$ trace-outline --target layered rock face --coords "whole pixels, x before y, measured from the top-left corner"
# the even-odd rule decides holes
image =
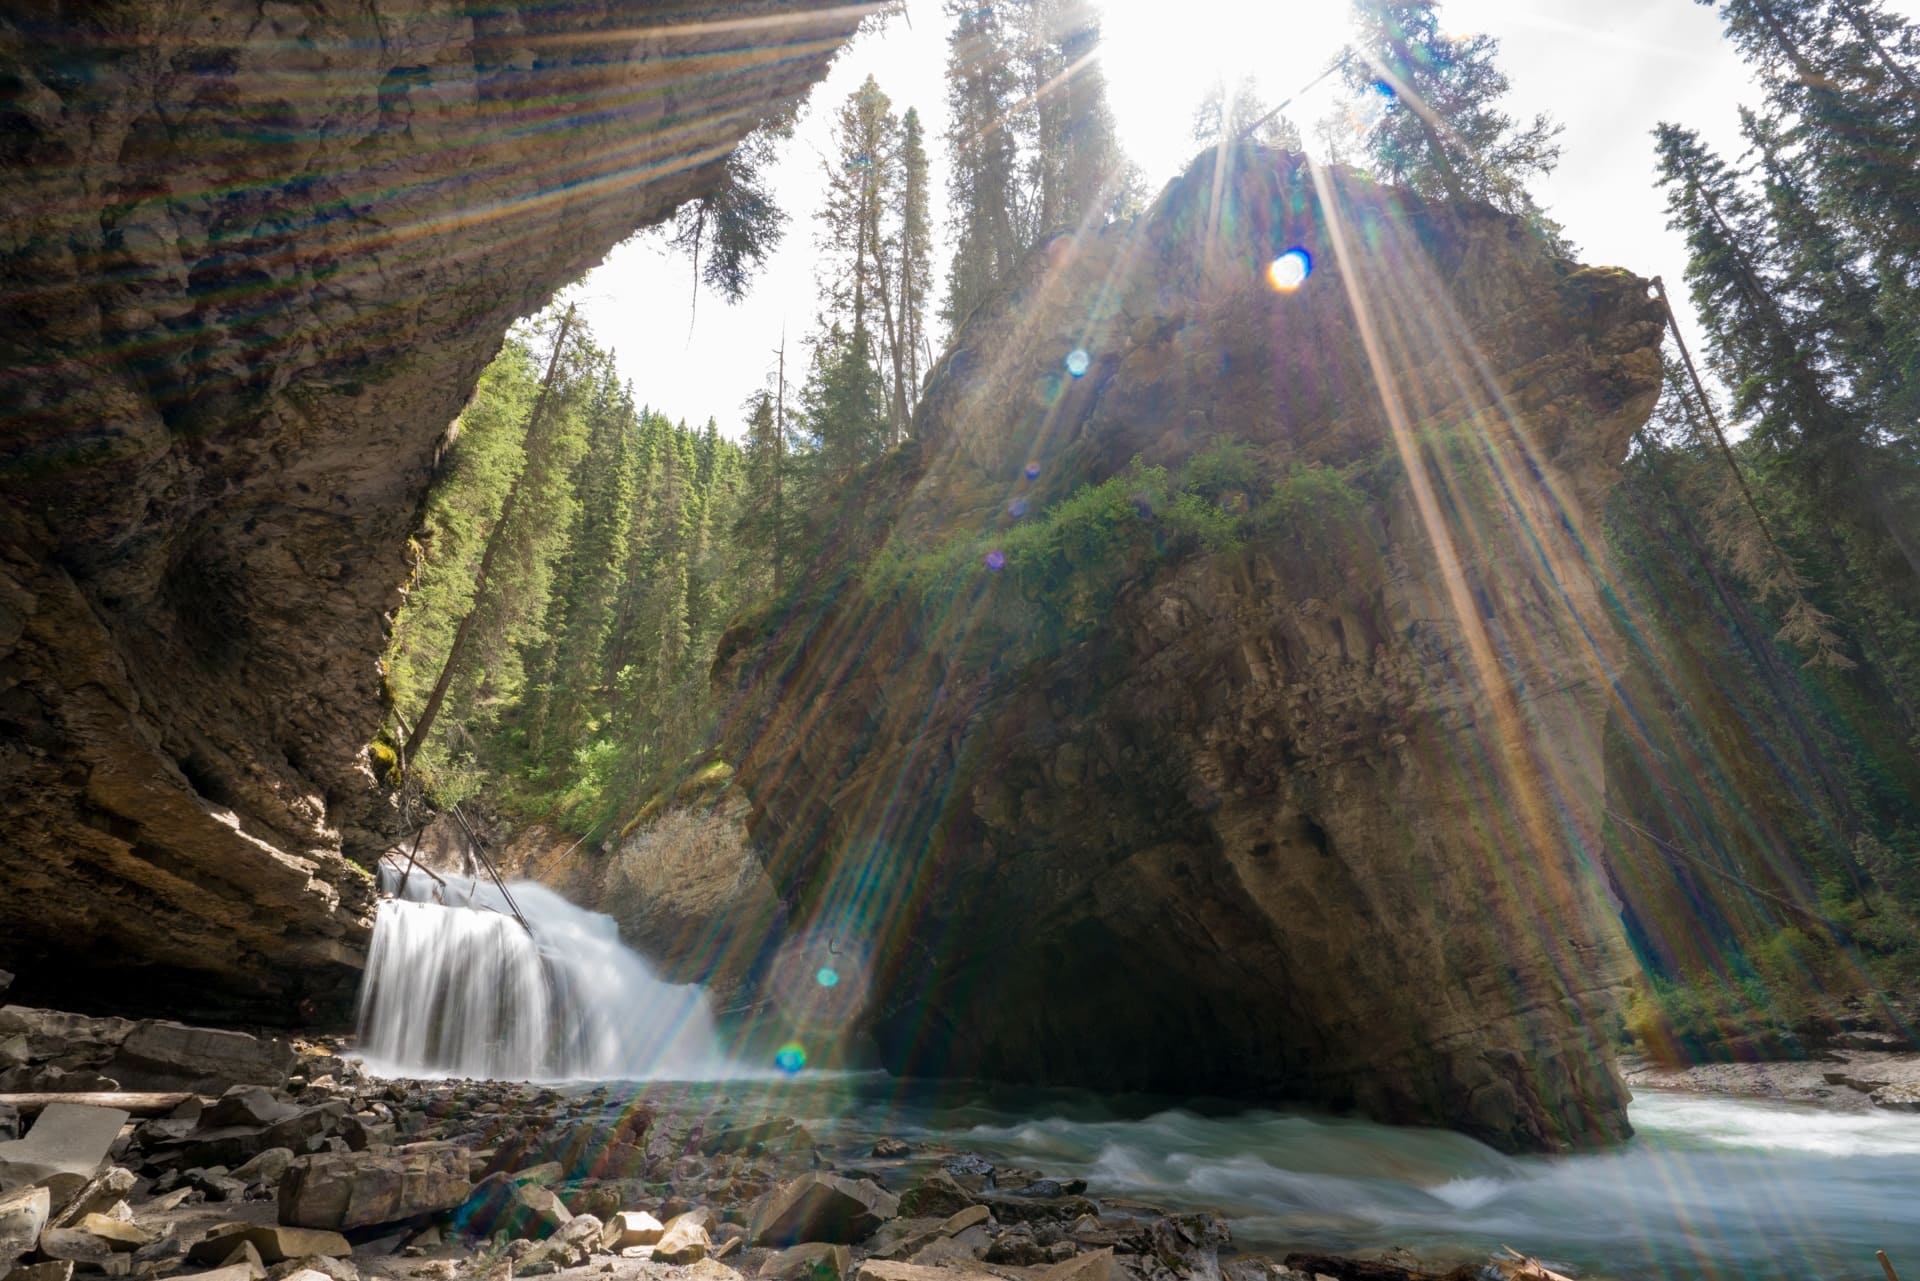
[[[613,0],[556,6],[404,0],[137,2],[0,16],[0,66],[10,87],[0,113],[0,809],[0,966],[20,971],[19,998],[84,1008],[142,1005],[206,1016],[298,1021],[350,1000],[367,936],[372,887],[348,856],[375,848],[384,819],[359,750],[380,723],[377,659],[407,568],[404,549],[446,428],[506,330],[629,233],[710,187],[734,142],[818,78],[863,11],[818,0]]]
[[[724,640],[715,679],[738,698],[731,745],[775,883],[867,997],[867,1018],[890,1067],[1024,1081],[1317,1101],[1397,1121],[1451,1124],[1507,1149],[1544,1149],[1623,1136],[1625,1097],[1605,1050],[1619,929],[1596,871],[1602,790],[1601,735],[1620,649],[1602,605],[1596,511],[1659,387],[1660,316],[1641,279],[1567,263],[1508,217],[1486,208],[1435,207],[1275,152],[1206,156],[1134,224],[1044,244],[1006,295],[969,319],[922,402],[911,447],[871,485],[868,536],[815,580],[806,603]],[[1119,517],[1062,518],[1062,499],[1120,475],[1141,477],[1139,498]],[[1193,538],[1196,509],[1239,522],[1240,540]]]

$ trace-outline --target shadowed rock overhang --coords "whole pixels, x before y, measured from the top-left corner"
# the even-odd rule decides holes
[[[139,0],[110,6],[27,6],[0,22],[0,464],[0,966],[20,972],[15,998],[83,1008],[162,1008],[194,1016],[296,1021],[350,1001],[367,942],[373,893],[359,867],[391,821],[360,752],[381,721],[377,665],[439,439],[510,324],[601,259],[615,243],[711,186],[736,140],[810,87],[869,7],[805,0],[586,0],[571,4],[213,0],[185,5]]]

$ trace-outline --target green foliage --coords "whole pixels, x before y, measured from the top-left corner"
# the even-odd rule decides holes
[[[978,607],[1001,661],[1027,661],[1085,636],[1108,620],[1120,589],[1128,582],[1185,556],[1237,553],[1250,538],[1313,541],[1356,536],[1365,507],[1365,496],[1337,470],[1317,465],[1289,467],[1274,484],[1265,487],[1257,454],[1240,442],[1222,438],[1191,457],[1177,484],[1165,468],[1135,461],[1121,474],[1076,488],[1038,515],[998,530],[954,537],[928,549],[889,544],[867,564],[862,583],[871,594],[908,596],[930,614],[942,614],[964,603]],[[1264,487],[1268,495],[1251,508],[1246,496]]]
[[[720,629],[766,579],[734,540],[746,481],[743,454],[710,423],[695,430],[638,407],[590,336],[581,335],[562,353],[541,448],[529,453],[524,442],[538,377],[529,336],[511,342],[483,375],[444,475],[430,496],[417,583],[398,618],[386,662],[394,705],[402,721],[412,723],[465,613],[480,610],[484,638],[452,685],[445,716],[412,769],[432,777],[431,800],[445,805],[482,791],[506,810],[582,831],[609,826],[621,809],[677,772],[709,742],[714,716],[705,673]],[[494,581],[477,602],[473,585],[482,543],[517,477],[522,495]],[[396,771],[398,758],[383,742],[373,748],[376,767]]]

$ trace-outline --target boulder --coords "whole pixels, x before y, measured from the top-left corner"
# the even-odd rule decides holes
[[[808,1242],[789,1247],[770,1256],[762,1263],[758,1275],[771,1281],[847,1281],[851,1272],[851,1255],[848,1247],[842,1243]]]
[[[710,1217],[697,1210],[676,1216],[666,1224],[662,1235],[653,1248],[652,1256],[655,1261],[670,1264],[689,1264],[705,1259],[711,1250],[712,1244],[707,1225]]]
[[[876,1158],[885,1159],[894,1159],[909,1156],[912,1151],[911,1146],[903,1141],[889,1137],[883,1137],[875,1142],[871,1150],[871,1155]]]
[[[756,1203],[750,1216],[749,1236],[754,1246],[785,1246],[805,1241],[860,1242],[873,1234],[882,1223],[899,1215],[901,1201],[875,1183],[815,1173],[778,1185]]]
[[[216,1095],[240,1084],[282,1086],[298,1061],[292,1049],[282,1040],[260,1038],[236,1031],[196,1027],[168,1021],[150,1020],[138,1024],[126,1036],[104,1068],[130,1089],[176,1089]]]
[[[4,1269],[33,1249],[47,1223],[51,1196],[46,1187],[35,1186],[0,1195],[0,1269]]]
[[[979,1203],[979,1197],[960,1183],[947,1169],[935,1170],[900,1196],[897,1211],[905,1216],[946,1218]]]
[[[235,1222],[212,1227],[201,1241],[189,1250],[188,1257],[194,1262],[209,1263],[225,1259],[241,1242],[251,1242],[264,1264],[270,1265],[289,1258],[317,1255],[344,1258],[351,1254],[351,1245],[337,1232],[297,1227]]]
[[[496,1172],[481,1180],[450,1216],[454,1230],[465,1236],[480,1237],[502,1232],[513,1238],[540,1240],[552,1235],[574,1217],[557,1195],[538,1183],[519,1181],[508,1175]]]
[[[315,1274],[333,1281],[360,1281],[359,1269],[349,1259],[316,1255],[284,1261],[267,1270],[266,1281],[285,1281],[302,1273]]]
[[[209,1128],[236,1126],[269,1126],[298,1115],[301,1109],[275,1097],[267,1087],[259,1085],[235,1085],[226,1090],[214,1104],[205,1111],[202,1124]]]
[[[55,1103],[44,1109],[24,1138],[0,1144],[0,1192],[29,1184],[45,1184],[55,1200],[63,1202],[81,1190],[95,1175],[129,1116],[124,1110]]]
[[[602,1240],[606,1248],[616,1250],[634,1246],[650,1246],[656,1244],[664,1234],[665,1226],[651,1214],[640,1211],[620,1211],[612,1215],[605,1223]]]
[[[129,1220],[98,1213],[91,1213],[84,1216],[76,1226],[77,1230],[90,1234],[107,1242],[115,1252],[131,1253],[160,1239],[161,1233],[143,1227]]]
[[[295,1159],[295,1154],[289,1148],[270,1148],[250,1158],[232,1172],[232,1177],[246,1183],[262,1181],[277,1185]]]
[[[291,1161],[279,1181],[279,1216],[282,1223],[296,1226],[341,1229],[367,1226],[460,1207],[473,1190],[468,1175],[469,1150],[448,1143],[420,1143],[378,1153],[368,1151],[300,1157]]]
[[[0,1104],[0,1142],[11,1141],[20,1137],[20,1115],[16,1107],[10,1104]]]
[[[90,1181],[71,1197],[47,1220],[51,1226],[63,1228],[76,1226],[87,1215],[106,1211],[123,1202],[132,1192],[138,1181],[132,1170],[113,1165]]]
[[[79,1228],[66,1229],[46,1228],[41,1234],[38,1247],[41,1254],[50,1258],[69,1261],[84,1267],[98,1269],[110,1263],[117,1254],[123,1253],[114,1242]]]

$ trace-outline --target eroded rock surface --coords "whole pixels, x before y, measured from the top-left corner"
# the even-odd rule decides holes
[[[731,746],[775,884],[860,990],[889,1067],[1024,1081],[1310,1100],[1397,1121],[1452,1124],[1509,1150],[1603,1141],[1626,1133],[1625,1098],[1606,1048],[1618,926],[1591,865],[1600,855],[1602,725],[1620,652],[1595,581],[1596,510],[1659,388],[1660,314],[1641,279],[1567,262],[1510,218],[1483,207],[1435,207],[1278,153],[1249,150],[1199,162],[1138,223],[1042,245],[1014,287],[969,319],[923,400],[906,455],[877,473],[849,559],[817,571],[803,606],[724,639],[715,679],[740,699]],[[1081,486],[1123,475],[1136,457],[1240,525],[1239,545],[1209,548],[1148,484],[1119,517],[1038,546],[1015,535]],[[1293,290],[1273,288],[1265,269],[1291,247],[1311,255],[1312,273]]]
[[[370,857],[387,822],[360,750],[380,721],[377,658],[406,573],[405,546],[446,428],[509,324],[597,261],[620,239],[710,186],[734,141],[815,81],[864,10],[820,0],[604,0],[589,4],[464,6],[447,0],[135,3],[0,16],[0,71],[9,86],[0,137],[0,769],[0,965],[21,972],[16,999],[295,1022],[349,1001],[367,939],[373,887],[351,860]]]

